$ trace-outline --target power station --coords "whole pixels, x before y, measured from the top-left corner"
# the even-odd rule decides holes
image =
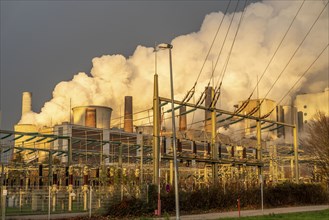
[[[172,133],[169,127],[164,126],[162,122],[163,115],[171,110],[163,110],[170,100],[159,96],[155,97],[159,104],[153,107],[153,117],[158,110],[158,118],[152,123],[159,123],[159,130],[154,133],[154,125],[134,125],[133,96],[125,96],[124,104],[123,128],[111,127],[111,118],[113,109],[109,106],[76,106],[71,109],[69,121],[49,127],[39,127],[33,124],[16,124],[13,131],[1,131],[1,159],[5,159],[2,171],[2,181],[8,189],[9,200],[8,207],[23,207],[28,200],[32,211],[41,211],[45,209],[40,195],[50,190],[51,194],[51,210],[63,209],[68,211],[88,209],[88,195],[94,187],[94,195],[99,202],[92,205],[96,208],[104,207],[105,197],[122,197],[127,194],[143,197],[143,186],[154,183],[162,187],[173,186],[174,180],[173,147]],[[312,105],[303,106],[304,95],[296,97],[295,106],[277,106],[274,100],[265,99],[259,108],[260,99],[242,101],[235,107],[244,109],[240,112],[229,112],[211,107],[211,86],[204,89],[208,95],[203,106],[175,101],[179,124],[177,134],[177,152],[180,188],[197,188],[212,184],[232,184],[232,180],[237,178],[247,187],[260,181],[258,175],[262,173],[264,184],[274,184],[285,180],[309,182],[316,180],[309,174],[316,171],[316,164],[293,143],[297,133],[293,134],[293,130],[299,130],[310,118],[301,121],[300,117],[305,116],[307,110],[312,109]],[[202,129],[189,128],[188,112],[205,111]],[[24,92],[22,96],[22,115],[32,112],[32,93]],[[228,129],[232,126],[237,126],[241,131],[241,139],[237,141],[229,135],[218,132],[221,128]],[[316,94],[318,102],[326,102],[326,95]],[[155,137],[159,138],[159,142],[154,142]],[[258,134],[262,129],[265,135]],[[13,189],[18,186],[19,191]],[[324,93],[329,93],[327,88]],[[308,94],[309,100],[312,94]],[[304,114],[298,113],[304,110]]]

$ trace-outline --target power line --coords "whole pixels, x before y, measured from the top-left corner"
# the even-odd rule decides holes
[[[279,104],[286,98],[286,96],[290,94],[291,92],[300,81],[308,72],[312,67],[325,51],[327,48],[328,50],[329,44],[327,44],[321,51],[316,58],[309,66],[304,72],[304,73],[300,75],[300,76],[293,85],[288,91],[280,100],[277,104],[269,113],[273,112],[276,107],[280,105]],[[263,118],[265,118],[265,116],[260,117]],[[266,115],[268,115],[267,113]]]
[[[317,22],[327,6],[329,2],[327,2],[315,20],[306,34],[288,61],[278,76],[275,81],[270,88],[263,99],[262,100],[248,115],[251,115],[257,111],[260,107],[262,103],[263,103],[267,96],[273,88],[274,86],[282,75],[294,57],[310,33]]]
[[[233,15],[228,28],[225,36],[219,53],[216,60],[214,68],[212,70],[212,76],[209,80],[208,83],[208,87],[210,84],[211,78],[213,77],[215,70],[219,61],[219,59],[221,55],[224,45],[225,45],[228,34],[231,28],[232,23],[236,14],[236,13],[240,0],[238,0],[238,1],[235,8]],[[198,100],[197,105],[201,105],[204,101],[206,97],[205,91],[203,91],[199,99]]]
[[[226,61],[223,67],[223,69],[221,73],[222,77],[220,78],[222,78],[218,89],[220,90],[220,87],[222,84],[224,77],[225,76],[227,67],[230,60],[232,51],[235,44],[237,35],[240,29],[241,24],[244,16],[245,14],[245,10],[244,10],[240,17],[238,25],[232,42],[231,47],[228,54]],[[245,2],[244,9],[247,3],[247,0]],[[220,77],[219,78],[217,84],[218,85]]]
[[[254,88],[251,94],[251,97],[255,90],[256,90],[257,86],[262,79],[268,69],[274,58],[281,46],[286,37],[292,26],[297,17],[303,6],[305,2],[305,0],[301,4],[298,9],[289,26],[280,42],[272,56],[263,72],[261,76],[257,82],[257,83]]]
[[[301,4],[298,9],[289,26],[281,40],[272,56],[269,61],[260,78],[256,80],[258,81],[257,82],[254,88],[248,98],[236,111],[238,113],[242,111],[248,104],[251,98],[259,83],[265,74],[268,69],[268,68],[272,62],[274,58],[281,46],[283,42],[291,28],[293,24],[296,19],[296,18],[301,10],[301,9],[305,2],[305,0]]]
[[[223,69],[221,73],[222,77],[220,84],[219,85],[220,75],[219,77],[216,85],[217,89],[215,89],[215,94],[211,102],[211,106],[215,106],[220,96],[220,91],[221,87],[226,71],[231,55],[233,48],[235,44],[237,35],[240,29],[241,24],[245,14],[245,10],[243,10],[242,14],[241,14],[237,28],[233,39],[232,44],[230,49],[225,63],[224,64]],[[244,9],[245,9],[248,0],[245,0]],[[215,68],[217,67],[217,63],[218,63],[219,58],[218,56],[216,63]],[[233,20],[232,18],[231,23]],[[215,71],[215,70],[216,69],[212,70]]]
[[[230,0],[223,15],[221,20],[219,24],[216,32],[209,49],[207,54],[205,58],[202,66],[195,82],[195,83],[192,88],[187,94],[183,100],[182,102],[187,102],[191,99],[194,94],[195,90],[195,88],[200,77],[206,62],[207,61],[214,44],[217,38],[219,31],[221,27],[226,14],[228,10],[232,0]]]

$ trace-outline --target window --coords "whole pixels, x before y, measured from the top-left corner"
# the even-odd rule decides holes
[[[307,105],[304,105],[304,109],[308,108],[307,107]]]

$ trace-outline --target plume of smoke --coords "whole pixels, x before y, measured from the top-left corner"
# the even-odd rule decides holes
[[[70,100],[73,107],[83,105],[101,105],[113,107],[114,117],[120,115],[119,110],[125,95],[134,95],[134,111],[146,109],[152,107],[153,80],[155,57],[153,48],[138,46],[132,56],[127,58],[121,55],[103,55],[92,60],[93,67],[90,75],[81,72],[75,75],[71,81],[58,83],[53,92],[53,98],[45,103],[40,113],[31,112],[23,115],[20,123],[29,123],[41,126],[47,126],[69,120],[70,110]],[[261,75],[300,5],[301,1],[267,1],[250,4],[246,9],[243,20],[234,45],[223,83],[220,107],[230,110],[238,101],[246,99],[256,85],[257,76]],[[225,16],[223,24],[216,42],[197,85],[196,95],[200,95],[210,78],[213,64],[216,60],[226,32],[233,14],[224,15],[221,11],[206,16],[199,31],[178,37],[171,42],[173,46],[173,68],[176,99],[182,98],[193,85],[196,79],[221,18]],[[328,42],[328,7],[315,26],[313,30],[283,75],[267,98],[278,100],[293,84]],[[259,91],[260,97],[264,96],[275,80],[323,7],[323,1],[307,1],[301,11],[282,46],[259,85]],[[302,88],[304,92],[310,91],[316,86],[308,82],[318,83],[327,76],[326,72],[328,68],[328,53],[325,54],[302,80],[296,91]],[[158,70],[161,96],[169,97],[169,70],[168,51],[160,51],[157,55]],[[225,61],[234,37],[234,31],[237,27],[241,11],[235,17],[215,72],[214,83],[218,81]],[[326,84],[317,84],[323,88]]]

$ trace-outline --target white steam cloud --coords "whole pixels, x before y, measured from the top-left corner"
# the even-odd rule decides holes
[[[92,60],[91,77],[82,72],[75,75],[71,81],[58,83],[53,92],[53,98],[45,104],[40,113],[31,112],[23,115],[20,124],[35,124],[39,126],[48,126],[69,120],[70,104],[71,99],[71,107],[85,105],[101,105],[113,107],[114,117],[120,115],[120,111],[125,95],[132,95],[134,99],[134,112],[152,107],[153,83],[155,60],[153,48],[138,46],[132,56],[127,58],[121,55],[103,55]],[[246,8],[242,23],[235,42],[223,83],[221,99],[219,104],[221,108],[231,109],[234,104],[247,98],[256,85],[257,75],[260,77],[302,2],[298,1],[267,1],[251,4]],[[198,82],[195,99],[196,101],[208,82],[211,75],[212,66],[215,62],[233,14],[224,15],[221,11],[206,16],[200,30],[194,33],[177,37],[172,42],[174,82],[176,99],[181,99],[194,84],[205,58],[222,16],[225,17],[214,47],[209,56],[203,72]],[[319,53],[328,43],[328,7],[327,7],[302,46],[267,98],[278,100],[284,95],[299,77],[316,58]],[[286,64],[294,51],[298,46],[325,5],[326,1],[306,1],[281,47],[265,75],[259,85],[260,98],[264,96]],[[328,48],[295,90],[312,91],[316,88],[323,90],[326,86],[328,74]],[[160,91],[161,96],[170,97],[169,88],[169,70],[168,51],[159,51],[157,57]],[[215,72],[215,85],[218,80],[231,45],[242,12],[238,12],[235,16],[220,59]]]

